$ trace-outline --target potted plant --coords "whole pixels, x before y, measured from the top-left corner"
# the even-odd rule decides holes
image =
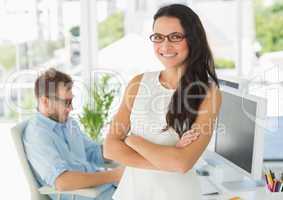
[[[102,75],[97,81],[94,85],[93,89],[91,91],[91,98],[90,102],[86,104],[83,108],[83,112],[79,117],[80,122],[83,126],[84,130],[88,136],[97,142],[102,143],[102,128],[109,122],[108,120],[110,108],[116,94],[117,94],[118,88],[111,88],[110,85],[111,76],[107,75]]]

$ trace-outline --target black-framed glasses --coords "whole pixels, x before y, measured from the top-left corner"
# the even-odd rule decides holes
[[[59,96],[50,96],[52,97],[48,97],[51,98],[53,100],[61,102],[66,108],[68,108],[72,106],[73,97],[71,98],[66,99],[58,97]]]
[[[149,37],[152,42],[157,43],[162,43],[165,39],[166,37],[169,42],[181,42],[186,36],[185,34],[178,32],[174,32],[167,35],[164,35],[159,33],[155,33],[151,35],[149,36],[151,37]]]

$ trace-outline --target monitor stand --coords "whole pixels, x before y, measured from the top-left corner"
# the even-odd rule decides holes
[[[262,180],[254,180],[250,178],[247,177],[223,162],[221,159],[217,159],[214,155],[215,154],[207,153],[204,157],[206,164],[201,167],[197,170],[198,174],[207,174],[212,181],[217,183],[219,185],[221,184],[224,188],[230,191],[253,191],[257,189],[259,187],[264,187],[265,185],[264,181]]]

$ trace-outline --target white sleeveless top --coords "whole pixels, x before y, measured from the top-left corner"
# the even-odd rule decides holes
[[[141,168],[126,167],[117,189],[113,197],[114,200],[184,200],[201,200],[200,193],[201,195],[199,181],[194,171],[191,170],[184,174],[175,172],[170,172],[153,170],[139,169]],[[166,119],[165,119],[171,97],[173,94],[174,90],[167,89],[161,85],[159,78],[160,72],[148,72],[143,75],[133,107],[130,118],[131,124],[130,134],[138,135],[154,143],[171,146],[175,146],[179,138],[177,133],[172,128],[165,132],[161,130],[166,126]]]

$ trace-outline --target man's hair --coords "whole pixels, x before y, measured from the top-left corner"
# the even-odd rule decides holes
[[[59,85],[62,84],[67,87],[71,88],[73,84],[72,78],[68,75],[53,68],[49,68],[49,69],[39,76],[35,82],[35,90],[34,90],[36,98],[38,99],[39,97],[44,96],[49,97],[54,96],[57,94]]]

